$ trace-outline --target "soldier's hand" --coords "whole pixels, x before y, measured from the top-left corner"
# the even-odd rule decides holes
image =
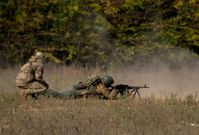
[[[49,86],[46,82],[44,86],[45,86],[48,90]]]

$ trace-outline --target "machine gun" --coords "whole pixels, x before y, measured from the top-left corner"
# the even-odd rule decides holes
[[[144,88],[149,88],[146,84],[143,86],[131,86],[123,84],[119,84],[119,85],[112,86],[112,89],[114,89],[120,93],[121,94],[125,93],[123,92],[128,92],[128,94],[133,94],[133,96],[134,98],[137,94],[140,99],[140,96],[139,89]]]

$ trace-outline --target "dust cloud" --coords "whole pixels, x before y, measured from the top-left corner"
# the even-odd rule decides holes
[[[179,96],[184,96],[188,94],[194,94],[198,93],[199,85],[198,83],[199,77],[198,75],[199,71],[195,70],[184,69],[178,70],[170,69],[165,67],[165,68],[155,71],[138,71],[136,72],[132,70],[128,69],[122,72],[116,74],[112,73],[115,79],[115,83],[118,84],[123,83],[131,85],[142,85],[146,84],[151,88],[147,89],[141,89],[141,94],[146,96],[153,95],[162,97],[167,96],[169,96],[171,93],[176,94]]]
[[[51,88],[55,89],[59,91],[70,90],[73,86],[75,84],[86,79],[89,76],[94,74],[102,76],[106,74],[111,75],[114,79],[114,85],[121,84],[126,84],[134,86],[138,86],[146,84],[151,88],[145,89],[141,89],[140,92],[142,97],[145,97],[153,95],[162,98],[170,96],[172,94],[176,94],[177,96],[184,97],[190,94],[197,95],[199,91],[199,62],[198,58],[191,57],[194,55],[188,55],[182,59],[176,59],[172,61],[166,60],[159,57],[160,56],[153,57],[150,62],[143,65],[138,62],[130,65],[124,65],[111,70],[105,71],[100,70],[100,68],[90,68],[90,69],[79,67],[79,68],[72,66],[58,66],[46,65],[44,77],[49,84]],[[0,90],[8,91],[19,91],[15,84],[15,80],[18,70],[19,72],[20,65],[15,68],[5,69],[0,69],[0,78],[1,76],[0,85]]]
[[[146,84],[151,88],[147,89],[141,89],[141,92],[142,96],[150,96],[152,95],[163,98],[166,97],[171,96],[171,94],[175,94],[180,97],[184,97],[191,94],[193,95],[197,95],[199,91],[199,59],[195,58],[193,54],[189,52],[187,52],[186,56],[177,58],[173,60],[166,59],[166,60],[161,58],[158,56],[153,57],[150,62],[151,63],[146,63],[145,65],[137,63],[133,65],[124,66],[119,70],[115,72],[110,72],[111,75],[115,78],[115,82],[116,84],[125,83],[131,85],[142,85]],[[182,50],[178,49],[178,52],[176,49],[175,51],[180,54]]]

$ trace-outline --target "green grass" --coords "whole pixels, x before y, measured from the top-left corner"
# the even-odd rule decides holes
[[[155,73],[153,80],[150,80],[152,73],[147,74],[130,72],[129,70],[116,72],[110,71],[109,74],[113,75],[117,82],[129,82],[132,80],[137,84],[141,84],[144,79],[149,80],[150,89],[142,91],[142,99],[133,99],[131,98],[119,100],[80,99],[76,100],[57,99],[42,97],[38,100],[26,99],[28,100],[22,100],[16,87],[14,81],[17,70],[15,69],[9,69],[0,71],[1,76],[0,87],[0,134],[5,135],[11,135],[15,134],[24,135],[56,134],[57,135],[61,134],[74,135],[118,135],[198,135],[199,131],[199,102],[194,92],[189,91],[191,94],[184,95],[184,97],[178,95],[178,90],[176,84],[185,80],[178,80],[182,78],[182,74],[176,75],[175,73],[175,85],[169,83],[173,77],[169,78],[167,73],[168,82],[165,78],[160,77],[160,73]],[[58,69],[54,68],[47,68],[46,73],[46,77],[52,88],[57,88],[61,91],[64,89],[70,89],[74,83],[84,79],[85,76],[95,73],[106,74],[96,69],[89,70],[82,69],[62,68]],[[172,95],[169,91],[164,97],[153,94],[156,92],[163,93],[163,90],[155,91],[154,90],[158,89],[162,82],[166,83],[169,86],[164,88],[165,84],[162,84],[162,89],[166,89],[173,86],[175,90]],[[133,78],[137,75],[140,80]],[[186,77],[190,78],[192,77],[185,74]],[[143,94],[146,92],[150,94],[147,95]],[[160,78],[158,82],[156,77]],[[156,83],[158,87],[154,87]],[[167,76],[161,72],[164,76]],[[156,80],[153,84],[152,82]]]

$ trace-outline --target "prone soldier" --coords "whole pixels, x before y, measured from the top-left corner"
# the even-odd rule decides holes
[[[108,86],[111,86],[114,82],[115,81],[111,78],[108,78],[108,76],[100,78],[100,77],[95,75],[93,76],[92,76],[85,81],[84,82],[80,82],[77,84],[73,86],[74,90],[74,91],[78,91],[76,93],[78,92],[77,96],[80,97],[94,97],[96,96],[100,98],[107,99],[116,99],[117,94],[114,90],[110,91],[108,88]]]
[[[74,90],[65,92],[66,95],[70,95],[70,94],[77,98],[82,97],[97,97],[105,99],[117,99],[129,97],[133,96],[134,98],[137,94],[140,98],[139,89],[142,88],[149,88],[149,87],[145,85],[143,86],[132,86],[121,84],[113,86],[112,85],[114,82],[113,78],[110,76],[107,75],[102,77],[97,76],[93,76],[83,82],[79,82],[79,83],[73,86]]]

